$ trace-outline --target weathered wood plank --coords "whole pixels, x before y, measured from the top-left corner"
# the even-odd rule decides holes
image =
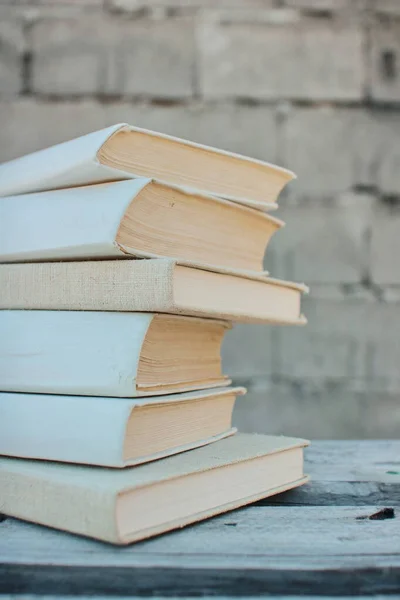
[[[361,506],[367,504],[382,506],[400,506],[400,440],[379,441],[341,441],[337,442],[325,441],[313,442],[305,453],[305,471],[311,475],[312,481],[308,485],[262,501],[258,505],[264,505],[288,504],[293,505],[326,505],[343,506],[352,505]]]
[[[318,594],[323,595],[326,590],[335,595],[394,594],[399,591],[399,569],[391,567],[374,567],[363,569],[323,569],[305,570],[263,567],[252,569],[237,568],[233,569],[216,568],[212,569],[174,568],[152,568],[142,569],[125,567],[64,567],[56,566],[51,569],[41,566],[30,566],[22,567],[11,565],[6,569],[0,565],[0,585],[13,593],[66,594],[70,596],[84,593],[91,595],[127,595],[131,594],[143,596],[157,595],[165,597],[199,596],[210,595],[217,596],[226,595],[230,597],[255,596],[276,594],[281,596],[298,593],[314,595]]]
[[[337,564],[344,557],[343,565],[348,565],[348,557],[356,557],[359,565],[372,566],[369,557],[393,555],[400,557],[400,518],[380,520],[370,520],[366,517],[376,512],[376,507],[314,507],[264,506],[239,510],[179,531],[172,535],[165,535],[125,548],[116,548],[110,545],[58,532],[50,529],[9,519],[1,525],[0,547],[0,563],[29,564],[90,565],[124,566],[149,565],[156,563],[160,566],[228,566],[232,564],[258,567],[266,557],[270,561],[276,559],[291,567],[314,564],[315,559],[322,564],[329,565],[333,556]]]
[[[310,446],[305,450],[306,461],[309,465],[314,464],[325,465],[329,468],[336,464],[347,464],[351,470],[352,466],[383,467],[391,467],[396,466],[400,468],[400,440],[318,440],[312,442]]]
[[[312,442],[311,446],[305,450],[305,468],[312,476],[320,481],[364,481],[369,482],[374,481],[384,483],[400,483],[400,440],[379,440],[377,441],[324,441]]]
[[[10,594],[0,594],[0,600],[70,600],[70,596],[60,595],[56,595]],[[285,596],[284,600],[337,600],[337,596],[321,596],[315,595],[311,596],[307,595],[296,596],[292,595]],[[356,600],[388,600],[387,595],[359,595]],[[81,595],[74,596],[74,600],[93,600],[93,596]],[[119,600],[136,600],[142,596],[119,596]],[[268,600],[283,600],[282,596],[268,595]],[[202,596],[202,600],[215,600],[215,595]],[[100,600],[112,600],[116,596],[106,596],[102,595]],[[229,600],[233,596],[223,596],[219,595],[217,600]],[[166,596],[152,596],[152,600],[165,600]],[[340,596],[341,600],[354,600],[354,596]],[[396,595],[391,595],[389,600],[398,600],[400,596]],[[254,597],[250,596],[240,596],[241,600],[247,600]],[[187,596],[182,596],[179,600],[188,600],[193,597]]]
[[[372,505],[384,507],[400,507],[400,489],[399,484],[389,484],[376,482],[354,481],[349,482],[343,481],[318,481],[312,480],[309,484],[300,488],[286,492],[258,502],[257,505],[262,506],[284,505],[299,506],[303,505],[313,506],[317,505],[322,506],[347,506],[351,505],[355,506]]]

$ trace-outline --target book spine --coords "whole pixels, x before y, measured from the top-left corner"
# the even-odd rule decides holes
[[[120,124],[35,152],[0,165],[0,196],[7,196],[82,185],[133,178],[133,176],[102,165],[97,161],[97,154],[100,148],[112,134],[122,128],[125,124]]]
[[[3,198],[0,204],[0,222],[1,226],[0,245],[0,262],[10,262],[71,258],[77,258],[126,256],[116,243],[117,232],[122,218],[130,203],[150,180],[144,178],[136,180],[96,186],[90,186]]]
[[[54,465],[55,475],[53,480],[48,480],[18,472],[18,464],[16,469],[9,469],[4,461],[0,461],[0,510],[3,514],[62,530],[114,543],[119,543],[119,538],[116,519],[116,497],[112,491],[86,488],[82,477],[82,485],[67,485],[57,480],[57,474],[56,470],[63,467]],[[15,465],[17,460],[11,462]]]
[[[0,454],[8,456],[113,467],[123,467],[123,447],[127,422],[131,411],[134,405],[131,401],[96,397],[70,396],[59,396],[47,394],[27,394],[2,392],[0,396]]]
[[[2,391],[103,396],[132,397],[136,396],[136,377],[142,345],[153,317],[151,313],[125,313],[80,311],[2,310],[0,314],[0,338],[1,342],[0,363],[0,378]]]
[[[95,261],[13,264],[0,264],[0,309],[90,310],[111,311],[170,312],[173,308],[173,273],[176,262],[168,260],[136,260],[129,259],[117,261]]]

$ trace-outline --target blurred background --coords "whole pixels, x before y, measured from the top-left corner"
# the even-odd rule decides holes
[[[242,430],[299,435],[314,438],[400,438],[400,0],[29,0],[0,0],[0,161],[6,160],[117,122],[127,122],[278,163],[295,171],[298,176],[281,198],[278,215],[288,222],[286,228],[277,234],[267,251],[266,268],[275,276],[309,283],[312,292],[304,301],[304,311],[310,323],[304,328],[239,326],[230,333],[224,348],[224,371],[233,375],[236,383],[248,386],[249,393],[235,408],[235,422]]]

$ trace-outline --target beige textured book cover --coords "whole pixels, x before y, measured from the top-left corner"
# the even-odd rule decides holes
[[[299,324],[305,321],[301,314],[301,294],[308,290],[304,285],[281,281],[263,276],[241,276],[237,273],[227,270],[217,272],[184,265],[168,259],[128,260],[117,261],[89,261],[50,263],[0,264],[0,308],[19,309],[126,311],[160,312],[227,319],[235,321],[285,323]]]
[[[148,464],[117,471],[110,469],[7,458],[0,458],[0,510],[7,515],[119,544],[124,544],[149,537],[224,512],[305,483],[307,479],[303,472],[303,447],[309,443],[300,439],[252,434],[238,434],[213,444]]]

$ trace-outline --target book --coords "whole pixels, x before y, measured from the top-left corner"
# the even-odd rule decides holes
[[[0,458],[0,509],[6,515],[117,544],[127,544],[175,529],[239,507],[300,485],[308,481],[303,471],[303,448],[308,442],[298,439],[250,434],[238,434],[197,449],[143,465],[120,470],[9,458]]]
[[[221,359],[221,347],[225,332],[232,327],[230,322],[164,314],[145,313],[80,311],[2,310],[0,314],[0,391],[103,396],[132,397],[165,394],[230,385],[230,379],[222,374]]]
[[[192,193],[149,179],[140,178],[135,180],[1,198],[0,204],[0,262],[13,262],[63,259],[141,257],[171,257],[211,265],[248,270],[263,271],[263,257],[270,238],[285,223],[269,215],[219,198]]]
[[[0,392],[0,455],[120,468],[150,461],[191,449],[233,434],[236,430],[232,425],[232,412],[236,396],[244,394],[245,388],[223,388],[216,390],[208,390],[139,399],[58,395]]]
[[[166,135],[120,123],[102,130],[77,138],[5,163],[0,166],[0,195],[5,196],[140,177],[153,177],[170,184],[183,186],[189,189],[220,196],[264,210],[276,207],[276,200],[283,187],[296,176],[289,170],[264,162]]]
[[[182,314],[246,322],[262,322],[300,324],[305,322],[300,311],[301,294],[308,289],[302,285],[259,276],[243,277],[234,272],[217,272],[181,264],[169,259],[157,259],[137,260],[133,259],[115,261],[99,260],[95,261],[0,264],[0,309],[92,310],[99,311],[131,311]]]

